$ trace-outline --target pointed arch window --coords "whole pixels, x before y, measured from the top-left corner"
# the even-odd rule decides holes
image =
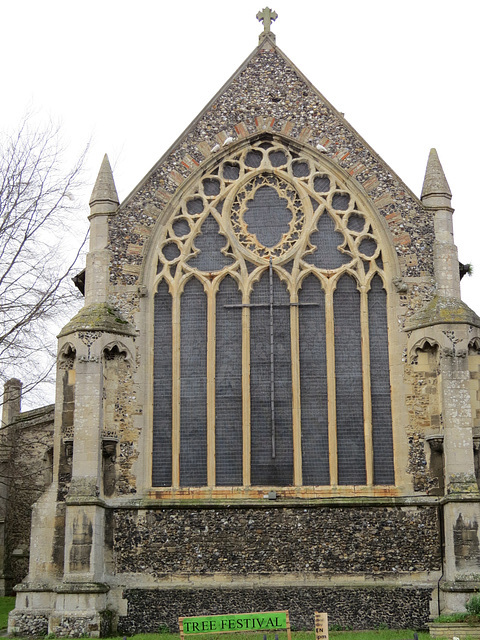
[[[155,293],[152,308],[154,344],[152,486],[165,488],[198,487],[305,487],[319,488],[340,485],[389,485],[394,483],[393,447],[389,369],[387,302],[381,235],[375,218],[336,170],[308,152],[301,154],[273,136],[265,136],[220,161],[217,166],[203,174],[191,190],[184,194],[163,231],[156,249]]]

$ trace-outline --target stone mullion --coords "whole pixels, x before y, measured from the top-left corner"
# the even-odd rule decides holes
[[[176,291],[172,297],[172,487],[177,489],[180,485],[180,404],[181,391],[180,387],[181,383],[180,378],[181,373],[180,368],[180,342],[181,338],[180,315],[180,305],[181,297]]]
[[[364,436],[365,448],[366,482],[367,486],[372,486],[374,479],[373,438],[372,415],[371,387],[370,370],[370,346],[369,335],[368,312],[368,295],[364,288],[362,288],[360,299],[361,331],[362,367],[363,389]]]
[[[331,286],[327,286],[325,293],[326,342],[327,391],[328,395],[328,430],[329,452],[330,480],[330,484],[334,486],[338,485],[338,465],[337,442],[336,415],[336,398],[335,375],[335,357],[334,324],[333,291]]]
[[[292,413],[293,447],[294,481],[295,486],[302,486],[302,461],[301,438],[301,410],[300,387],[300,366],[299,343],[299,310],[297,306],[290,307],[291,339],[292,379]],[[296,299],[291,302],[297,302]]]
[[[243,435],[243,486],[250,486],[251,482],[251,419],[250,378],[250,309],[245,306],[242,310],[242,413]],[[243,302],[248,304],[248,299]]]
[[[215,306],[216,298],[216,291],[210,286],[207,295],[207,379],[207,485],[212,488],[215,484],[215,420],[215,362],[216,356],[215,352],[216,316],[216,310]]]

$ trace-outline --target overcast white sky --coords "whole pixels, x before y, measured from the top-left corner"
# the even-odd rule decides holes
[[[476,0],[335,0],[273,0],[266,5],[265,0],[184,0],[175,3],[164,0],[58,0],[2,1],[1,14],[0,59],[2,63],[2,98],[0,102],[0,123],[7,128],[29,108],[60,122],[73,159],[90,138],[92,142],[86,169],[87,186],[81,215],[87,216],[89,195],[104,153],[108,151],[121,201],[129,193],[255,47],[262,28],[255,15],[264,6],[271,6],[279,15],[272,27],[280,47],[329,101],[346,114],[346,118],[414,192],[419,196],[430,147],[436,147],[453,193],[455,236],[461,261],[474,263],[475,275],[462,281],[463,299],[480,314],[480,273],[479,238],[480,222],[478,157],[480,152],[479,97],[479,34],[480,2]]]

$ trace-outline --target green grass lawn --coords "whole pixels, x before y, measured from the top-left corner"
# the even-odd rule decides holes
[[[413,640],[414,634],[414,630],[398,630],[380,629],[382,630],[360,631],[329,631],[329,640]],[[224,634],[199,634],[194,636],[194,640],[226,640],[227,634],[229,640],[263,640],[263,632],[259,631],[260,632]],[[160,634],[139,634],[132,636],[131,640],[179,640],[179,634],[162,633]],[[298,631],[292,633],[292,640],[314,640],[315,636],[313,631]],[[428,632],[418,632],[419,640],[430,640],[430,636]],[[279,640],[286,640],[287,636],[285,632],[279,632],[278,635]],[[267,640],[274,640],[276,633],[267,633]],[[111,640],[122,640],[121,636]]]
[[[0,597],[0,629],[6,628],[8,625],[8,613],[14,608],[15,604],[15,597]]]

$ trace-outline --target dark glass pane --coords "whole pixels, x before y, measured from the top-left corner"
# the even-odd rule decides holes
[[[260,166],[263,156],[262,152],[256,151],[251,151],[246,154],[245,160],[245,164],[250,167],[254,168],[258,168]]]
[[[189,260],[189,265],[192,267],[202,271],[208,272],[220,270],[232,262],[231,258],[224,255],[221,250],[226,246],[227,242],[225,236],[221,235],[219,225],[212,215],[209,215],[202,224],[200,233],[194,240],[195,247],[201,252]]]
[[[179,219],[175,221],[174,221],[172,226],[174,234],[178,237],[182,237],[187,235],[190,231],[190,227],[186,219]]]
[[[286,154],[282,151],[278,150],[270,153],[269,156],[270,161],[273,167],[279,167],[285,165],[287,161],[287,158]]]
[[[203,201],[199,198],[194,198],[196,199],[189,200],[187,203],[187,210],[190,215],[196,215],[202,213],[204,208]]]
[[[335,349],[336,407],[338,470],[339,484],[366,484],[363,401],[360,307],[360,296],[353,278],[345,276],[339,280],[334,295]]]
[[[325,193],[329,191],[330,189],[330,180],[328,176],[324,176],[320,175],[319,176],[315,176],[314,181],[314,190],[318,193]]]
[[[377,274],[372,280],[371,289],[368,295],[370,354],[373,439],[374,461],[374,484],[394,484],[393,444],[391,406],[391,390],[390,385],[386,295],[381,278]]]
[[[180,251],[177,245],[173,242],[169,243],[168,243],[163,247],[162,252],[166,260],[169,261],[174,260],[180,256]]]
[[[293,163],[292,164],[292,171],[294,176],[298,178],[305,177],[309,175],[310,171],[309,166],[307,162],[298,161]]]
[[[216,365],[215,388],[215,415],[216,485],[241,485],[243,480],[242,467],[242,312],[241,306],[242,296],[234,279],[229,276],[222,280],[216,298]],[[230,309],[225,305],[239,305]]]
[[[152,472],[152,485],[157,487],[171,486],[172,482],[172,382],[172,304],[171,297],[168,291],[168,286],[165,282],[161,282],[154,298],[154,370],[153,393],[153,449]]]
[[[260,243],[267,247],[274,247],[281,239],[283,234],[288,232],[292,214],[287,205],[287,200],[279,196],[276,190],[272,187],[266,186],[261,186],[256,192],[254,198],[247,203],[248,208],[243,217],[248,226],[248,231],[256,236]]]
[[[335,223],[325,211],[320,218],[317,225],[317,229],[310,237],[310,241],[316,248],[313,254],[306,256],[305,260],[309,263],[321,269],[335,269],[351,261],[351,257],[339,251],[338,247],[344,243],[344,238],[341,232],[335,230]]]
[[[220,192],[220,184],[218,180],[209,178],[203,181],[203,188],[205,195],[210,196],[217,196]]]
[[[347,225],[349,229],[355,232],[360,232],[364,229],[365,223],[365,219],[363,216],[356,213],[352,213],[349,217]]]
[[[207,302],[202,284],[197,279],[192,279],[187,282],[181,298],[181,347],[180,351],[181,387],[180,415],[181,419],[180,438],[180,486],[207,486],[207,421],[206,382],[207,326]]]
[[[291,407],[292,397],[290,319],[289,296],[285,284],[274,274],[273,282],[274,304],[283,306],[273,308],[274,402],[275,424],[275,457],[272,457],[272,433],[270,343],[270,315],[269,304],[270,294],[269,275],[267,271],[255,286],[251,298],[251,303],[266,305],[251,309],[251,480],[253,485],[285,486],[293,484],[293,460],[292,415]]]
[[[372,257],[376,251],[377,245],[375,241],[371,238],[364,238],[361,242],[359,246],[359,251],[364,255],[368,257]]]
[[[231,163],[225,163],[223,166],[223,175],[224,179],[229,180],[234,180],[238,179],[240,172],[239,166],[235,164]]]
[[[349,205],[350,200],[350,196],[348,194],[338,193],[334,193],[332,200],[332,207],[336,210],[347,210]]]
[[[301,403],[302,465],[303,485],[330,485],[329,464],[328,416],[325,327],[325,309],[324,294],[321,284],[315,276],[310,275],[303,281],[299,296],[299,330],[300,352]],[[311,303],[307,306],[300,306],[305,303]]]

